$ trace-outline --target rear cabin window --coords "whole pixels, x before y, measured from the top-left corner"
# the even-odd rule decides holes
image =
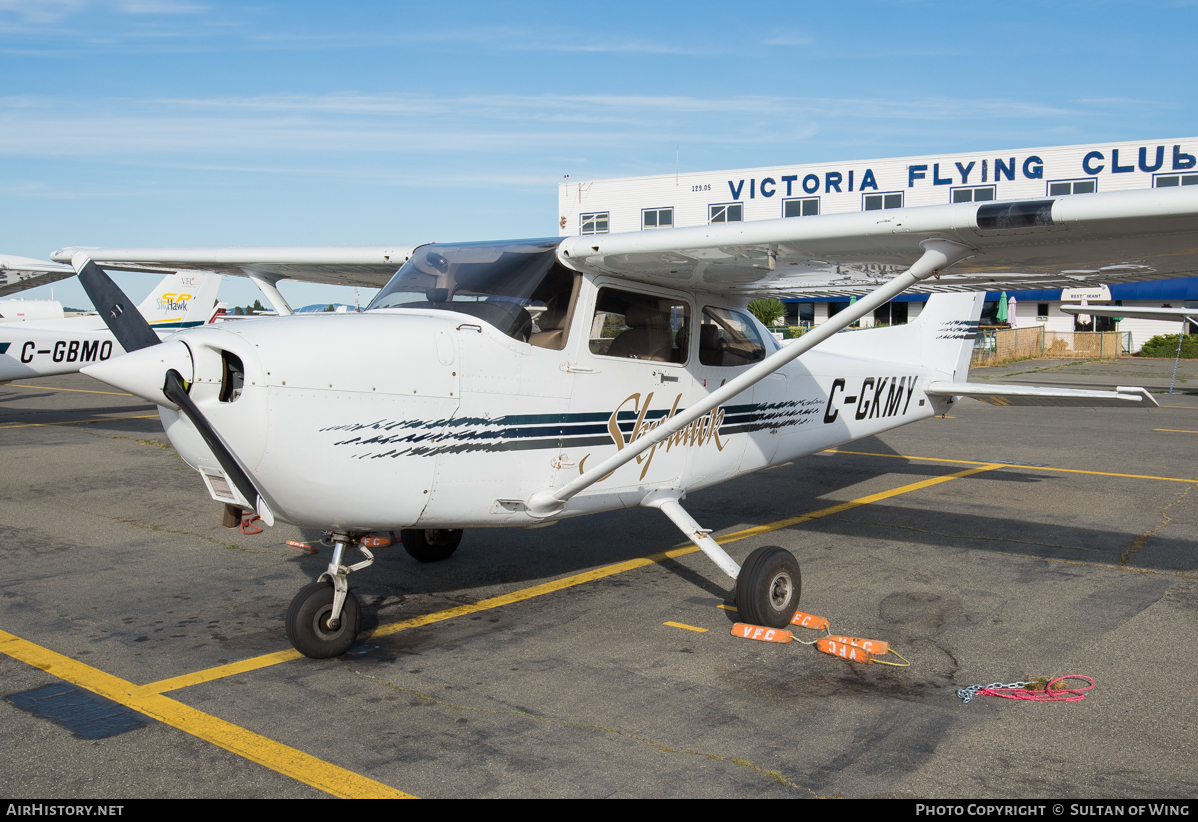
[[[666,298],[603,287],[599,292],[590,332],[589,350],[594,355],[658,362],[682,363],[686,362],[689,331],[689,307],[686,302],[673,298]]]
[[[700,363],[707,366],[728,367],[749,365],[764,359],[767,351],[756,328],[749,316],[736,311],[708,306],[703,309],[699,348]]]

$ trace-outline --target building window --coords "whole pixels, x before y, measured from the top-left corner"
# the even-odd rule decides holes
[[[893,193],[873,194],[864,196],[864,210],[868,211],[901,208],[903,207],[903,192]]]
[[[909,306],[909,302],[890,302],[875,310],[873,315],[875,326],[886,325],[898,325],[907,324],[909,315],[908,310]]]
[[[842,311],[848,308],[852,303],[851,301],[846,301],[844,302],[831,302],[827,303],[828,317],[830,319]],[[849,327],[856,328],[860,328],[860,321],[852,323]]]
[[[1175,174],[1171,175],[1154,175],[1154,187],[1171,187],[1193,185],[1198,185],[1198,174],[1178,175]]]
[[[709,206],[709,222],[713,224],[718,223],[743,221],[743,204],[739,203],[733,204],[713,205]]]
[[[604,234],[609,232],[609,211],[600,213],[584,214],[580,215],[581,235]]]
[[[660,208],[658,209],[647,209],[642,212],[642,227],[647,230],[650,229],[669,228],[673,227],[673,208]]]
[[[1094,178],[1065,181],[1050,181],[1048,184],[1048,196],[1061,196],[1075,194],[1095,193],[1097,189],[1097,180]]]
[[[1037,321],[1048,321],[1049,303],[1037,303]]]
[[[818,216],[819,212],[819,197],[813,198],[789,199],[783,201],[783,217]]]
[[[981,186],[983,187],[956,188],[952,190],[952,203],[992,201],[996,199],[996,190],[994,186]]]

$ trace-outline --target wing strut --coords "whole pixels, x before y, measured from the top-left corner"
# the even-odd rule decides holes
[[[289,316],[293,314],[293,310],[278,289],[276,284],[279,280],[284,279],[284,275],[267,275],[261,274],[249,268],[243,267],[243,271],[254,284],[258,287],[274,310],[281,316]]]
[[[711,394],[706,398],[628,445],[569,483],[557,489],[545,488],[534,492],[526,502],[526,511],[534,517],[543,518],[559,513],[569,499],[717,407],[723,404],[917,283],[975,253],[969,246],[948,240],[934,238],[920,241],[925,253],[906,271],[851,305],[789,345],[776,352]]]

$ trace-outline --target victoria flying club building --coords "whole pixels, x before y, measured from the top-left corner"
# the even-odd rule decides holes
[[[1198,138],[1181,138],[837,162],[584,181],[567,180],[559,186],[559,225],[562,236],[625,232],[751,220],[817,218],[821,215],[953,203],[1086,195],[1094,192],[1198,184]],[[1178,324],[1145,320],[1096,318],[1084,326],[1060,310],[1061,290],[1017,292],[1012,326],[1044,325],[1049,331],[1114,330],[1132,333],[1132,351],[1156,334],[1177,334]],[[1090,295],[1089,303],[1163,307],[1198,307],[1198,277],[1112,286],[1107,293]],[[848,304],[821,299],[788,300],[788,322],[818,324]],[[903,323],[915,319],[927,295],[904,295],[875,313],[873,323]],[[983,324],[997,324],[999,294],[988,294]]]

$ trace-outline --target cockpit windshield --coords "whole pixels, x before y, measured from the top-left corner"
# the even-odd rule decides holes
[[[455,311],[484,321],[517,340],[548,348],[559,348],[564,344],[569,312],[576,292],[578,275],[558,264],[556,254],[559,238],[537,240],[420,246],[370,304],[367,310],[383,308],[417,308]]]

